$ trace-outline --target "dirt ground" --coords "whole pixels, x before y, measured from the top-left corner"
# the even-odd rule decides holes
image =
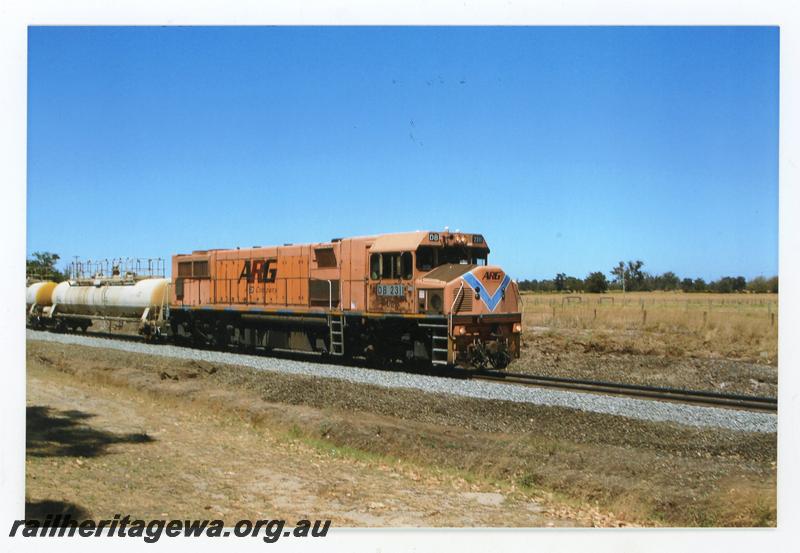
[[[582,523],[578,518],[556,511],[532,497],[491,486],[480,485],[433,470],[422,470],[399,463],[372,462],[310,446],[273,428],[173,397],[157,398],[152,394],[75,377],[47,366],[47,355],[40,355],[28,366],[28,500],[31,505],[60,504],[79,507],[81,512],[95,518],[110,518],[119,511],[145,518],[218,517],[232,521],[247,518],[331,518],[337,526],[571,526]],[[36,345],[31,350],[52,349]]]
[[[524,332],[521,358],[510,365],[508,371],[542,375],[599,380],[777,397],[778,371],[773,359],[764,359],[764,363],[725,358],[709,350],[701,356],[691,352],[676,352],[663,345],[668,342],[674,350],[676,342],[674,337],[663,337],[637,330],[621,331],[532,327]]]
[[[695,429],[561,409],[361,386],[330,380],[268,373],[237,367],[33,341],[28,343],[28,422],[26,495],[30,514],[59,509],[98,518],[124,513],[143,517],[198,518],[331,518],[337,526],[470,526],[775,525],[775,435]]]

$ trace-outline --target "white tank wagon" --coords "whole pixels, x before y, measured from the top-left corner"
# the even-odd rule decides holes
[[[29,308],[35,305],[43,307],[52,306],[52,294],[57,285],[55,282],[49,281],[35,282],[26,288],[26,305]]]
[[[49,315],[52,304],[52,294],[57,285],[54,281],[40,281],[32,284],[26,288],[26,314],[28,324],[35,327],[42,327],[42,317]]]
[[[139,333],[148,336],[159,336],[165,333],[167,325],[170,280],[165,278],[151,278],[135,279],[116,277],[100,278],[91,281],[79,280],[64,281],[56,286],[52,294],[52,305],[50,316],[62,320],[67,327],[86,329],[94,319],[125,322],[139,322]]]

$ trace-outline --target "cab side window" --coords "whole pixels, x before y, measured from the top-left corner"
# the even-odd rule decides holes
[[[404,280],[411,280],[413,277],[413,263],[412,256],[411,252],[404,252],[401,256],[401,270],[400,274]]]
[[[421,271],[428,271],[434,268],[435,264],[435,251],[433,247],[423,246],[417,249],[417,269]]]
[[[381,254],[374,253],[370,257],[370,275],[372,280],[376,280],[380,278],[381,272]]]
[[[413,278],[413,257],[410,251],[401,253],[375,253],[370,256],[370,277],[372,280],[385,279],[400,279],[409,280]]]
[[[399,277],[399,270],[400,256],[396,253],[384,253],[382,256],[382,278],[388,279],[397,278]]]

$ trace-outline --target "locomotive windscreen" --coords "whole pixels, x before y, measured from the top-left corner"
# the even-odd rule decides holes
[[[422,271],[428,271],[439,266],[447,264],[456,264],[487,265],[488,251],[484,248],[475,248],[464,246],[455,246],[439,247],[421,246],[417,251],[417,268]]]

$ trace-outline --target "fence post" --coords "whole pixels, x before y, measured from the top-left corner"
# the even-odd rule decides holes
[[[642,319],[642,324],[643,328],[646,324],[647,316],[647,311],[643,309],[642,314],[643,314]]]
[[[774,327],[775,323],[775,314],[773,313],[770,314],[771,322],[771,327]]]

